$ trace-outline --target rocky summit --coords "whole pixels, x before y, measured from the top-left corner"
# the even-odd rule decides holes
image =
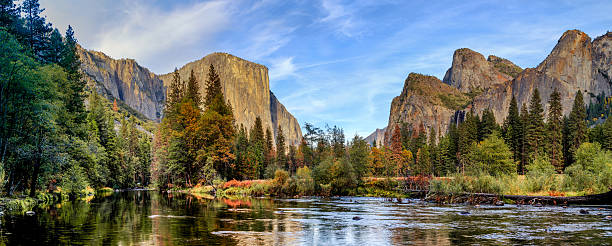
[[[302,136],[299,123],[270,90],[268,74],[268,69],[264,66],[224,53],[213,53],[199,60],[187,64],[178,70],[182,80],[187,80],[189,73],[193,69],[200,86],[201,95],[205,95],[205,82],[210,64],[213,64],[221,79],[225,97],[232,107],[237,126],[242,125],[250,129],[258,116],[261,117],[264,128],[269,128],[276,135],[278,126],[281,126],[288,143],[298,144]],[[87,50],[79,47],[78,52],[82,62],[81,69],[89,86],[95,87],[98,92],[110,99],[118,99],[148,119],[159,122],[163,116],[167,89],[172,79],[172,74],[158,75],[139,65],[133,59],[124,59],[116,60],[100,52]]]
[[[536,87],[539,91],[546,110],[548,106],[548,100],[555,87],[560,91],[564,115],[570,114],[576,91],[583,91],[586,104],[594,99],[599,94],[612,95],[612,33],[609,32],[593,40],[586,34],[578,30],[569,30],[564,33],[546,59],[534,68],[521,69],[509,60],[491,55],[486,60],[482,54],[466,48],[459,49],[454,52],[452,65],[447,71],[442,82],[433,76],[427,76],[411,73],[406,80],[402,93],[392,101],[386,133],[386,143],[388,143],[391,132],[396,125],[405,123],[419,130],[427,130],[432,127],[439,132],[445,132],[449,124],[459,121],[466,111],[474,110],[478,115],[487,109],[491,109],[495,115],[497,123],[501,124],[506,117],[512,96],[516,97],[519,107],[528,104]]]

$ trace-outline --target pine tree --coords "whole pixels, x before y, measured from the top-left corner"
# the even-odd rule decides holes
[[[548,137],[546,142],[548,146],[546,148],[549,155],[550,161],[552,165],[556,168],[557,172],[562,173],[564,165],[563,160],[563,153],[562,132],[563,128],[562,121],[562,117],[563,111],[561,103],[561,99],[560,94],[556,88],[550,96],[549,103],[550,106],[549,111],[547,125],[548,123]]]
[[[528,128],[530,124],[530,120],[529,113],[527,109],[527,105],[524,103],[522,104],[520,117],[521,121],[522,129],[520,136],[520,157],[519,174],[524,174],[526,170],[526,166],[528,162],[529,157],[529,153],[528,151],[529,147],[527,139]]]
[[[276,150],[277,154],[276,159],[278,165],[282,167],[286,170],[289,170],[289,167],[287,161],[286,153],[285,138],[284,134],[280,125],[278,125],[277,133],[276,138]]]
[[[264,161],[263,166],[265,171],[267,167],[273,164],[274,164],[275,155],[274,146],[274,137],[270,128],[266,128],[264,142]]]
[[[575,161],[574,157],[577,149],[582,143],[588,141],[587,136],[586,113],[586,109],[584,104],[582,92],[579,90],[576,94],[574,102],[573,107],[570,113],[568,123],[568,134],[569,132],[568,141],[568,162],[564,164],[566,164],[566,166],[571,164]]]
[[[509,147],[513,153],[513,158],[515,162],[521,162],[521,132],[523,131],[517,103],[516,99],[513,94],[510,104],[508,115],[504,122],[504,126],[503,129],[506,142]]]
[[[177,104],[181,101],[183,92],[182,92],[180,75],[177,68],[176,67],[173,73],[173,79],[169,87],[168,91],[168,95],[166,101],[165,113],[163,113],[167,116],[170,116],[176,105]]]
[[[250,134],[249,141],[249,160],[252,164],[255,170],[256,178],[263,178],[264,172],[265,171],[264,160],[265,156],[264,151],[264,133],[261,118],[257,115],[255,123],[249,133]]]
[[[14,0],[0,0],[0,27],[4,27],[5,28],[11,33],[15,34],[16,32],[16,23],[19,19],[19,10],[16,5],[15,6]]]
[[[479,141],[481,141],[485,139],[489,135],[495,131],[499,131],[499,126],[497,125],[495,117],[493,113],[490,109],[486,109],[483,113],[482,115],[479,127],[479,138],[478,136]]]
[[[64,49],[64,45],[61,34],[60,33],[57,29],[53,29],[53,31],[51,32],[47,46],[43,52],[43,56],[46,61],[50,63],[54,63],[59,64],[61,60],[63,51]]]
[[[220,88],[220,80],[214,83],[215,86],[208,86],[206,92],[209,99],[206,103],[205,111],[201,121],[203,126],[204,135],[205,157],[212,160],[216,171],[224,177],[229,178],[233,178],[235,169],[234,162],[236,156],[232,153],[233,143],[235,137],[235,133],[233,111],[230,104],[225,101],[223,93]],[[209,73],[210,77],[219,78],[214,69],[214,67],[211,66]],[[191,103],[194,107],[198,107]],[[209,162],[207,160],[204,163]]]
[[[199,87],[198,82],[194,74],[194,72],[192,68],[188,81],[185,93],[185,97],[193,103],[197,107],[201,106],[200,105],[202,100],[199,91]]]
[[[535,156],[541,156],[545,153],[544,151],[546,135],[546,128],[544,122],[544,113],[541,101],[539,92],[537,88],[535,88],[533,95],[530,101],[529,110],[529,124],[527,128],[527,134],[526,138],[528,146],[528,157],[531,159],[535,158]]]
[[[369,148],[366,141],[362,137],[355,135],[351,142],[349,153],[349,159],[355,171],[355,175],[358,183],[362,183],[362,178],[366,176],[368,162]]]
[[[222,90],[221,81],[219,76],[216,72],[214,66],[211,64],[209,68],[209,72],[207,76],[206,85],[206,92],[207,92],[204,99],[204,103],[205,107],[209,107],[211,103],[216,95],[222,94]]]
[[[48,46],[49,36],[52,30],[51,26],[41,14],[45,9],[40,7],[38,0],[24,0],[21,6],[21,10],[22,10],[24,14],[26,34],[25,37],[25,42],[28,46],[32,52],[38,59],[39,61],[48,62],[44,60],[44,54],[45,50]]]
[[[77,41],[74,36],[74,32],[71,26],[68,26],[65,36],[63,47],[61,52],[60,65],[64,68],[68,75],[68,83],[64,87],[66,97],[65,101],[68,114],[71,116],[71,120],[74,125],[70,128],[75,128],[84,123],[86,116],[84,101],[85,96],[84,91],[87,82],[82,77],[80,67],[81,63],[77,51]]]

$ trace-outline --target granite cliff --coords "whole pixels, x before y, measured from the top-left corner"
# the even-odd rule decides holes
[[[402,93],[392,101],[386,135],[386,143],[388,143],[391,131],[395,125],[402,123],[412,124],[413,127],[438,127],[441,132],[445,132],[451,122],[460,121],[465,112],[473,109],[478,114],[489,108],[493,111],[497,122],[501,124],[506,116],[511,98],[515,96],[520,108],[523,103],[527,105],[536,87],[547,110],[549,96],[556,87],[560,91],[564,113],[568,114],[571,110],[575,94],[579,90],[583,92],[586,104],[599,94],[612,95],[612,31],[591,41],[589,36],[579,30],[569,30],[564,33],[546,59],[534,68],[522,69],[506,59],[491,55],[485,60],[483,55],[465,48],[454,51],[452,66],[445,74],[443,83],[434,77],[410,74],[404,86]],[[426,77],[429,79],[418,79],[416,81],[427,81],[426,87],[437,89],[425,93],[418,87],[414,87],[413,79]],[[445,94],[456,100],[447,100],[439,102],[435,100]],[[465,105],[460,105],[464,100],[468,100]],[[442,85],[450,85],[451,90]]]
[[[178,70],[182,79],[186,80],[192,69],[200,85],[200,94],[205,95],[206,91],[205,84],[210,64],[214,66],[220,77],[222,84],[225,97],[233,108],[236,125],[244,125],[247,129],[251,129],[254,124],[256,117],[260,116],[264,128],[270,128],[276,136],[278,126],[281,126],[287,142],[296,145],[301,141],[302,133],[298,122],[278,100],[270,90],[268,72],[268,68],[262,65],[251,62],[226,53],[213,53],[199,60],[186,64]],[[172,73],[158,76],[167,88],[172,80]]]
[[[147,69],[139,65],[132,59],[113,59],[101,52],[86,50],[79,46],[76,47],[81,61],[81,69],[88,86],[95,89],[98,93],[111,100],[116,99],[123,102],[128,106],[149,119],[156,121],[160,121],[162,116],[166,95],[166,88],[158,77]]]
[[[261,117],[263,126],[272,130],[276,136],[277,126],[281,126],[288,143],[299,144],[302,136],[300,127],[298,122],[271,92],[269,87],[268,70],[265,66],[250,62],[226,53],[213,53],[199,60],[187,64],[179,70],[182,79],[186,80],[192,68],[200,84],[200,94],[205,95],[205,80],[210,64],[214,65],[221,79],[225,97],[232,107],[237,126],[241,124],[250,129],[254,123],[257,116]],[[157,75],[144,68],[131,59],[114,59],[100,52],[82,49],[79,45],[78,52],[82,63],[81,69],[89,86],[111,100],[116,99],[133,109],[138,113],[151,120],[159,122],[163,116],[163,112],[167,90],[172,78],[171,74]]]

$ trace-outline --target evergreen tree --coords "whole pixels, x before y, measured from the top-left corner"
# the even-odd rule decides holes
[[[504,131],[505,140],[507,144],[513,153],[513,158],[515,162],[521,162],[521,134],[523,130],[523,125],[520,118],[518,107],[516,99],[513,94],[510,104],[508,115],[504,122],[503,133]]]
[[[521,126],[522,131],[520,135],[520,146],[521,152],[520,156],[521,158],[519,168],[519,174],[524,174],[526,170],[526,166],[528,162],[529,156],[529,148],[527,136],[528,132],[528,128],[530,124],[530,116],[525,103],[522,104],[520,117],[521,121],[522,128]]]
[[[334,128],[328,128],[328,132],[331,137],[331,146],[333,150],[334,156],[337,158],[343,158],[345,155],[345,138],[344,134],[343,129],[337,126],[332,127]]]
[[[357,135],[356,134],[351,143],[349,150],[349,160],[353,167],[358,184],[362,183],[362,178],[366,176],[367,170],[369,150],[367,143],[364,139]]]
[[[263,162],[264,172],[270,165],[271,167],[274,163],[275,156],[276,156],[274,148],[274,136],[271,130],[268,126],[268,128],[266,128],[264,146],[264,164]],[[268,173],[273,176],[276,168],[273,169],[272,173]]]
[[[557,172],[562,173],[564,165],[563,160],[563,155],[562,130],[563,132],[562,117],[563,111],[561,103],[561,99],[560,94],[556,88],[550,96],[549,103],[550,106],[547,123],[548,124],[547,145],[547,152],[548,152],[551,164],[556,168]]]
[[[249,160],[255,168],[256,178],[263,178],[264,173],[265,169],[264,162],[264,133],[261,118],[257,115],[255,123],[250,131],[249,143]]]
[[[20,15],[18,7],[15,5],[14,0],[0,0],[0,27],[6,28],[6,30],[14,34],[16,33],[16,24],[19,20],[19,15]]]
[[[497,125],[495,117],[493,113],[490,109],[486,109],[483,113],[482,115],[479,127],[479,138],[478,136],[479,142],[483,140],[495,131],[499,131],[499,126]]]
[[[53,29],[53,30],[50,35],[49,42],[46,48],[43,53],[44,58],[47,62],[59,64],[61,60],[63,51],[64,49],[64,45],[61,34],[60,33],[57,29]]]
[[[276,138],[276,150],[277,154],[276,159],[278,165],[282,167],[286,170],[289,170],[286,154],[285,138],[284,134],[280,125],[278,125],[277,133]]]
[[[246,179],[255,178],[254,168],[250,166],[250,164],[248,161],[248,151],[249,143],[247,134],[246,130],[242,124],[241,124],[238,132],[236,136],[236,139],[234,147],[234,152],[236,156],[236,170],[235,174],[236,178],[241,179]]]
[[[199,87],[198,82],[194,74],[194,72],[192,68],[188,81],[185,93],[185,97],[193,102],[196,107],[200,106],[202,100],[199,91]]]
[[[568,162],[565,163],[567,166],[574,163],[575,159],[574,159],[576,151],[581,144],[588,141],[587,136],[586,113],[586,109],[584,103],[582,92],[578,91],[576,94],[574,102],[573,107],[570,113],[568,123],[568,155]]]
[[[220,80],[218,80],[212,86],[208,86],[206,93],[207,98],[205,111],[201,121],[203,132],[205,151],[201,151],[198,158],[204,164],[209,161],[204,159],[211,159],[215,170],[224,177],[229,178],[233,177],[235,168],[234,164],[235,156],[231,151],[235,135],[233,111],[230,104],[225,101],[220,85]],[[211,64],[209,72],[209,78],[219,78]]]
[[[38,0],[24,0],[21,6],[21,9],[24,14],[26,36],[25,34],[25,42],[39,61],[48,62],[44,60],[44,52],[48,46],[49,36],[52,30],[51,26],[41,14],[45,9],[40,7]]]
[[[205,107],[209,107],[215,96],[215,95],[222,94],[222,90],[221,81],[219,76],[216,72],[214,66],[211,64],[209,68],[209,72],[207,76],[206,85],[206,95],[204,99],[204,103]]]
[[[531,159],[535,158],[535,156],[541,156],[545,153],[544,151],[546,135],[546,128],[544,122],[544,113],[541,101],[539,92],[537,88],[535,88],[533,95],[530,101],[529,110],[529,123],[527,128],[527,132],[526,139],[528,146],[528,157]]]
[[[77,42],[72,27],[68,26],[61,51],[61,56],[59,64],[64,68],[68,75],[68,80],[66,84],[62,86],[65,95],[66,95],[64,100],[66,104],[67,114],[67,127],[70,131],[72,135],[81,136],[85,134],[79,131],[81,126],[85,121],[86,115],[84,103],[84,90],[86,83],[82,76],[80,68],[81,63],[77,51]]]
[[[182,92],[181,81],[179,73],[177,68],[176,67],[173,73],[173,79],[168,89],[168,95],[166,101],[165,113],[166,117],[171,117],[171,114],[176,104],[177,104],[181,101],[182,97]]]

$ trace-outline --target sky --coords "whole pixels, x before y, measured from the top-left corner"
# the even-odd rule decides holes
[[[433,75],[441,79],[451,64],[454,50],[466,47],[481,53],[485,56],[492,54],[509,59],[521,67],[535,67],[548,55],[564,31],[577,28],[594,38],[612,29],[612,2],[608,1],[416,1],[370,0],[345,1],[329,0],[261,0],[257,1],[231,0],[198,1],[194,0],[40,0],[41,6],[46,9],[43,13],[62,33],[69,24],[75,29],[77,39],[85,48],[101,51],[114,58],[131,58],[158,75],[214,52],[225,52],[269,67],[270,88],[303,127],[306,121],[317,126],[337,125],[343,128],[348,139],[357,134],[365,137],[376,129],[387,126],[391,100],[400,94],[406,77],[411,72]]]

